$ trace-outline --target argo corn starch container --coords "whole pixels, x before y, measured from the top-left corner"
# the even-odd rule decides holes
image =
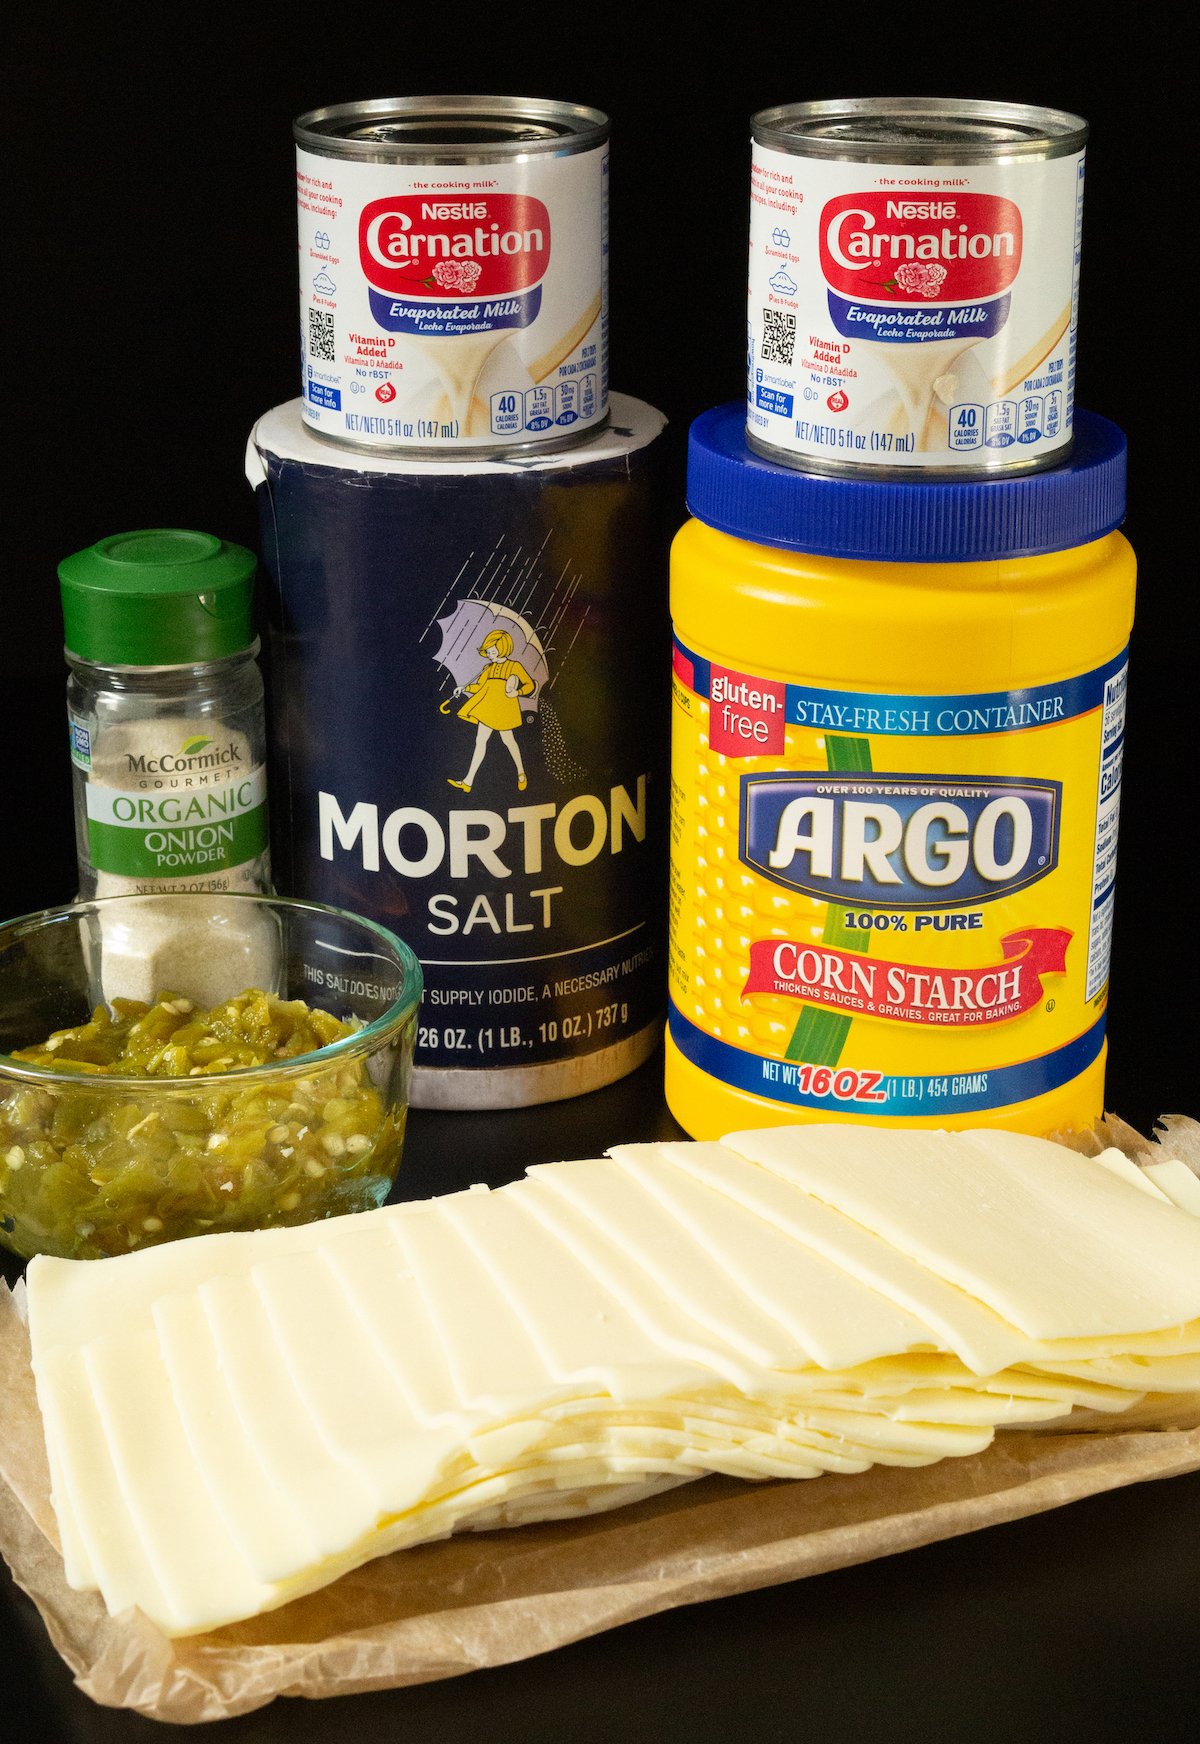
[[[952,474],[1033,469],[1060,461],[1071,442],[1086,122],[1072,114],[1020,104],[938,98],[860,98],[779,106],[754,116],[751,194],[747,432],[751,447],[786,464],[832,472],[877,468]]]
[[[772,465],[747,448],[740,404],[705,413],[690,432],[687,522],[673,544],[674,685],[667,1101],[694,1137],[805,1118],[937,1127],[996,1126],[1036,1133],[1087,1127],[1102,1113],[1107,997],[1134,558],[1123,536],[1125,440],[1111,423],[1080,411],[1071,456],[1047,471],[972,480],[839,478]]]
[[[608,414],[607,302],[608,118],[596,110],[548,100],[488,96],[434,96],[347,103],[312,111],[296,121],[304,419],[316,433],[363,449],[457,454],[538,451],[571,445],[604,424]]]

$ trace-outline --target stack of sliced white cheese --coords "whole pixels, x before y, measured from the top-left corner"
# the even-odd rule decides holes
[[[96,1263],[35,1259],[27,1275],[33,1356],[67,1576],[76,1589],[98,1589],[113,1614],[134,1605],[172,1636],[209,1629],[277,1606],[380,1554],[464,1529],[572,1516],[715,1471],[758,1480],[916,1464],[984,1449],[998,1425],[1031,1424],[1082,1408],[1118,1412],[1148,1393],[1200,1391],[1200,1228],[1195,1177],[1182,1165],[1153,1181],[1114,1152],[1094,1161],[1047,1142],[1003,1133],[943,1134],[813,1126],[734,1134],[721,1143],[618,1146],[608,1158],[535,1167],[523,1181],[289,1230],[203,1237]]]

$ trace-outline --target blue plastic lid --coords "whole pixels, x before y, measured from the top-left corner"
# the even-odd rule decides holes
[[[916,477],[828,476],[780,465],[757,456],[745,442],[745,404],[739,401],[714,408],[694,420],[689,437],[687,500],[690,512],[709,526],[751,542],[830,557],[897,562],[964,562],[1037,555],[1088,543],[1118,528],[1125,514],[1126,440],[1111,421],[1084,411],[1075,411],[1073,449],[1059,465],[1017,476],[922,479]]]

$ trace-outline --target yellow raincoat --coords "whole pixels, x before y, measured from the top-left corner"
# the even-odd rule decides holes
[[[466,687],[467,700],[458,712],[459,718],[478,723],[499,731],[511,730],[520,726],[522,720],[519,697],[531,695],[536,687],[534,681],[520,663],[514,660],[501,660],[485,666],[475,681]],[[518,681],[517,695],[508,695],[507,680],[515,676]]]

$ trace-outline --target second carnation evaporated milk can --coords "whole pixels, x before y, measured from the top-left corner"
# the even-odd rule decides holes
[[[367,449],[490,454],[566,447],[603,425],[608,415],[607,303],[608,119],[597,110],[538,99],[460,96],[400,98],[338,105],[313,111],[296,121],[304,420],[320,435]]]
[[[750,238],[747,437],[753,449],[785,464],[833,473],[888,468],[929,473],[1013,472],[1043,467],[1061,459],[1071,443],[1086,123],[1075,115],[1023,105],[935,98],[865,98],[780,106],[754,116]]]

